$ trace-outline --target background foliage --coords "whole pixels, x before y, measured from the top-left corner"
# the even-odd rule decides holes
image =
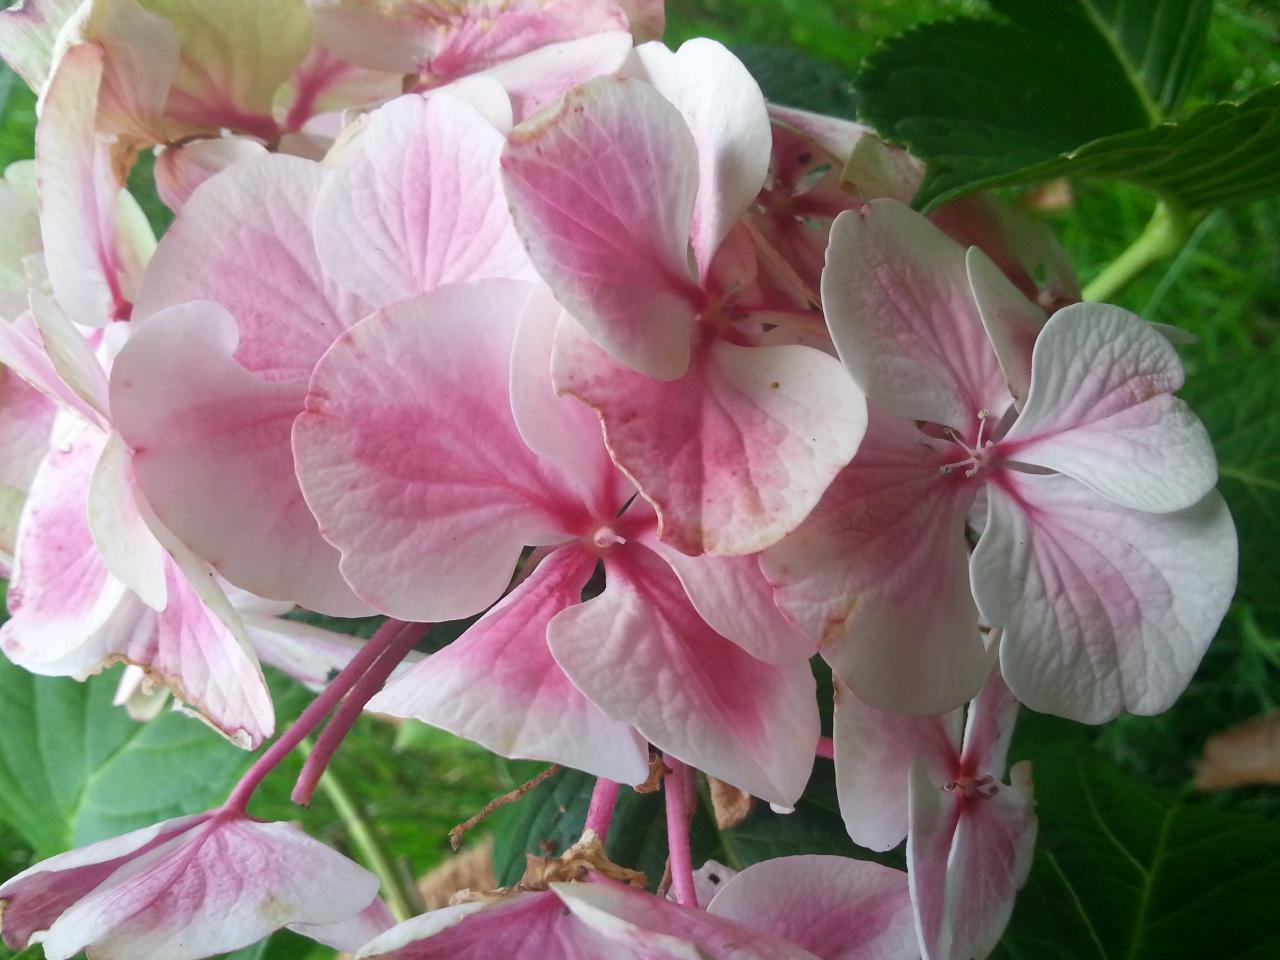
[[[1251,787],[1205,795],[1192,790],[1193,764],[1208,736],[1276,707],[1280,696],[1280,592],[1276,579],[1280,521],[1280,199],[1273,197],[1198,218],[1182,251],[1129,286],[1117,301],[1151,320],[1182,326],[1199,339],[1183,351],[1190,373],[1186,395],[1209,425],[1221,459],[1222,487],[1241,530],[1242,578],[1238,601],[1189,690],[1170,712],[1155,718],[1126,717],[1095,730],[1032,715],[1023,719],[1013,753],[1034,760],[1043,842],[1000,955],[1009,958],[1258,958],[1280,952],[1273,910],[1280,884],[1280,788]],[[1280,8],[1271,0],[1219,0],[1209,18],[1207,0],[991,0],[1009,19],[917,30],[871,57],[862,114],[885,124],[922,153],[949,156],[920,199],[933,201],[975,182],[1016,184],[1010,196],[1051,221],[1087,282],[1142,232],[1155,206],[1151,157],[1189,129],[1157,126],[1172,117],[1217,124],[1218,101],[1239,101],[1280,79]],[[115,672],[81,685],[29,676],[0,660],[0,875],[9,876],[43,855],[214,803],[247,762],[195,721],[174,713],[142,728],[110,708]],[[851,82],[878,41],[922,22],[986,14],[990,8],[975,0],[669,0],[671,42],[706,34],[734,46],[776,100],[852,117],[859,106]],[[364,720],[332,770],[408,876],[419,876],[447,858],[447,829],[540,770],[536,764],[506,762],[435,730]],[[705,808],[695,825],[695,853],[737,866],[788,853],[832,851],[865,857],[844,836],[829,762],[820,760],[813,785],[795,814],[784,818],[759,805],[741,826],[719,832]],[[469,844],[496,830],[496,875],[505,883],[519,875],[525,850],[558,851],[579,831],[591,780],[564,771],[470,835]],[[1202,176],[1184,159],[1164,167],[1185,197],[1213,197],[1213,181],[1240,174],[1230,152],[1248,137],[1276,137],[1280,114],[1272,91],[1250,124],[1193,138]],[[934,81],[963,93],[948,103],[964,117],[1005,124],[1005,141],[963,139],[966,132],[900,122],[920,96],[896,71],[911,60],[939,65]],[[660,799],[627,794],[610,852],[621,861],[661,876],[664,829]],[[312,834],[360,857],[330,794],[320,793],[309,811],[290,806],[288,772],[272,780],[254,809],[262,817],[300,820]],[[34,98],[10,73],[0,71],[0,165],[32,155]],[[1036,20],[1048,7],[1079,8],[1119,40],[1108,53],[1086,38],[1068,46]],[[1124,17],[1156,9],[1209,20],[1203,40],[1134,35]],[[236,960],[318,960],[331,954],[284,933]],[[1045,95],[1026,103],[1007,103],[1008,80],[1031,65],[1057,72]],[[282,722],[304,702],[299,692],[273,677]],[[1083,173],[1067,192],[1025,186],[1026,181]],[[141,198],[158,226],[168,221],[164,208],[145,192]],[[1075,120],[1082,93],[1102,106]],[[1183,51],[1179,56],[1148,56],[1144,44]],[[1094,136],[1107,138],[1080,157],[1068,155]],[[1016,141],[1032,120],[1043,139]],[[1276,176],[1274,142],[1262,170]],[[1107,56],[1138,68],[1116,73]],[[938,39],[954,41],[940,57]]]

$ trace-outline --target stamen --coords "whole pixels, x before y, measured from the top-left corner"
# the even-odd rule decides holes
[[[605,549],[612,546],[626,544],[626,539],[617,534],[611,527],[606,526],[598,529],[593,535],[592,540],[596,547],[600,549]]]

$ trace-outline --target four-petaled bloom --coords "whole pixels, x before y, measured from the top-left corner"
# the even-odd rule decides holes
[[[835,723],[835,757],[841,810],[852,839],[871,850],[889,850],[907,837],[908,870],[920,944],[925,960],[967,960],[988,955],[999,939],[1012,911],[1015,895],[1028,876],[1036,833],[1030,764],[1024,760],[1009,771],[1010,783],[1003,782],[1006,757],[1019,706],[998,673],[994,671],[965,717],[962,709],[936,717],[915,717],[881,711],[862,703],[848,688],[838,684]]]
[[[289,824],[259,822],[232,811],[215,811],[168,821],[44,860],[0,886],[4,942],[14,950],[41,942],[48,960],[67,960],[85,950],[97,960],[137,960],[141,957],[192,960],[235,950],[254,943],[285,926],[306,928],[300,932],[347,950],[357,948],[371,933],[387,925],[377,919],[386,913],[377,898],[378,881],[374,875]]]
[[[557,882],[538,892],[517,892],[449,907],[408,920],[369,943],[357,956],[360,960],[445,960],[480,957],[532,956],[552,960],[783,960],[910,960],[918,956],[905,874],[877,864],[831,856],[796,856],[761,862],[728,879],[703,909],[679,905],[595,874],[577,882]]]
[[[828,322],[842,359],[869,397],[871,426],[858,455],[795,535],[768,551],[763,562],[783,608],[823,643],[836,671],[860,697],[885,709],[937,714],[971,699],[984,681],[997,636],[1002,673],[1017,697],[1034,709],[1098,723],[1124,710],[1150,714],[1166,709],[1186,685],[1227,609],[1236,581],[1236,535],[1225,503],[1215,491],[1216,461],[1205,429],[1185,404],[1171,395],[1183,383],[1182,363],[1158,330],[1120,308],[1086,302],[1066,307],[1047,319],[977,248],[966,250],[902,204],[885,199],[841,216],[835,225],[822,287]],[[966,527],[979,537],[970,555]]]
[[[330,540],[342,550],[342,573],[368,603],[403,619],[452,619],[478,613],[500,598],[526,545],[539,547],[539,560],[521,583],[452,646],[424,662],[370,702],[371,709],[433,722],[507,754],[562,761],[615,780],[640,784],[649,774],[646,741],[755,794],[782,804],[794,804],[807,780],[819,728],[808,658],[813,648],[784,621],[753,558],[689,558],[657,540],[653,513],[611,462],[590,410],[553,392],[550,375],[552,340],[561,309],[544,291],[522,281],[453,285],[387,307],[353,327],[324,355],[312,378],[307,405],[293,432],[302,490]],[[605,574],[604,592],[583,602],[583,592],[600,562]]]

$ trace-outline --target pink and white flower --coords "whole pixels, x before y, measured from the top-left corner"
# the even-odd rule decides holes
[[[515,893],[445,908],[409,920],[369,943],[358,955],[359,960],[517,956],[523,951],[550,960],[675,960],[693,956],[715,960],[905,960],[918,956],[905,875],[884,866],[837,857],[798,856],[758,863],[729,880],[703,910],[677,904],[593,874],[584,882],[552,883],[546,891]]]
[[[920,944],[925,960],[967,960],[988,955],[1000,938],[1012,912],[1014,897],[1028,875],[1037,832],[1029,762],[1018,763],[1009,771],[1010,783],[1002,782],[1019,703],[995,671],[970,707],[966,723],[962,709],[937,717],[915,717],[884,712],[866,705],[837,680],[835,755],[841,810],[852,839],[871,850],[888,850],[907,838],[908,873]]]
[[[557,390],[581,399],[600,415],[610,453],[658,513],[661,538],[686,553],[750,554],[776,541],[800,523],[856,449],[865,424],[862,395],[827,354],[798,344],[768,345],[766,331],[788,322],[809,330],[816,320],[809,303],[755,301],[756,279],[771,255],[741,220],[764,184],[770,153],[770,125],[762,94],[741,63],[714,41],[694,40],[674,52],[655,43],[639,47],[629,72],[642,79],[598,78],[571,91],[558,106],[514,129],[503,157],[506,193],[534,266],[572,318],[559,332],[554,371]]]
[[[1020,700],[1039,710],[1097,723],[1123,710],[1151,714],[1165,709],[1185,686],[1226,610],[1236,582],[1236,537],[1225,503],[1213,489],[1217,466],[1205,429],[1173,392],[1183,384],[1183,368],[1167,339],[1140,319],[1114,306],[1076,303],[1046,319],[981,252],[964,249],[900,203],[881,199],[836,221],[823,288],[828,321],[842,361],[870,398],[872,423],[860,452],[803,526],[763,559],[782,607],[819,641],[838,674],[860,697],[884,709],[927,714],[952,708],[976,694],[996,651],[983,642],[978,623],[1001,633],[1001,672]],[[981,535],[970,556],[965,529]]]
[[[479,612],[501,597],[526,546],[541,547],[533,572],[452,646],[426,660],[372,701],[369,709],[426,720],[476,740],[501,753],[557,760],[622,782],[641,783],[649,773],[645,740],[752,793],[782,803],[795,802],[807,780],[819,727],[807,643],[784,622],[753,559],[686,558],[657,541],[653,514],[609,460],[590,410],[554,394],[549,377],[551,340],[560,309],[544,292],[517,281],[453,285],[385,308],[346,332],[321,360],[312,379],[306,410],[293,429],[301,485],[327,536],[343,552],[342,573],[373,607],[405,620],[454,619]],[[606,574],[604,593],[582,603],[582,593],[600,562]]]
[[[0,886],[4,942],[15,951],[39,942],[48,960],[66,960],[85,951],[99,960],[136,960],[140,957],[163,957],[167,960],[195,960],[252,945],[285,925],[344,950],[356,949],[366,936],[387,927],[385,906],[377,899],[378,878],[290,824],[261,822],[229,811],[213,811],[168,821],[44,860]]]

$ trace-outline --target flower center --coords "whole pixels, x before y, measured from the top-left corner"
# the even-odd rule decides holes
[[[978,411],[979,428],[976,438],[972,446],[966,443],[963,438],[950,427],[943,428],[944,436],[959,447],[966,454],[966,458],[940,466],[940,472],[944,475],[949,475],[957,468],[965,468],[964,477],[973,479],[985,468],[993,464],[992,450],[995,442],[985,438],[987,426],[990,419],[989,411],[985,410]]]
[[[992,776],[988,775],[978,778],[967,776],[962,776],[945,785],[942,789],[946,791],[953,791],[958,790],[967,799],[992,799],[999,791],[999,787]]]
[[[616,545],[621,545],[627,543],[626,539],[614,531],[612,527],[605,525],[598,528],[593,534],[591,539],[596,548],[602,551]]]

